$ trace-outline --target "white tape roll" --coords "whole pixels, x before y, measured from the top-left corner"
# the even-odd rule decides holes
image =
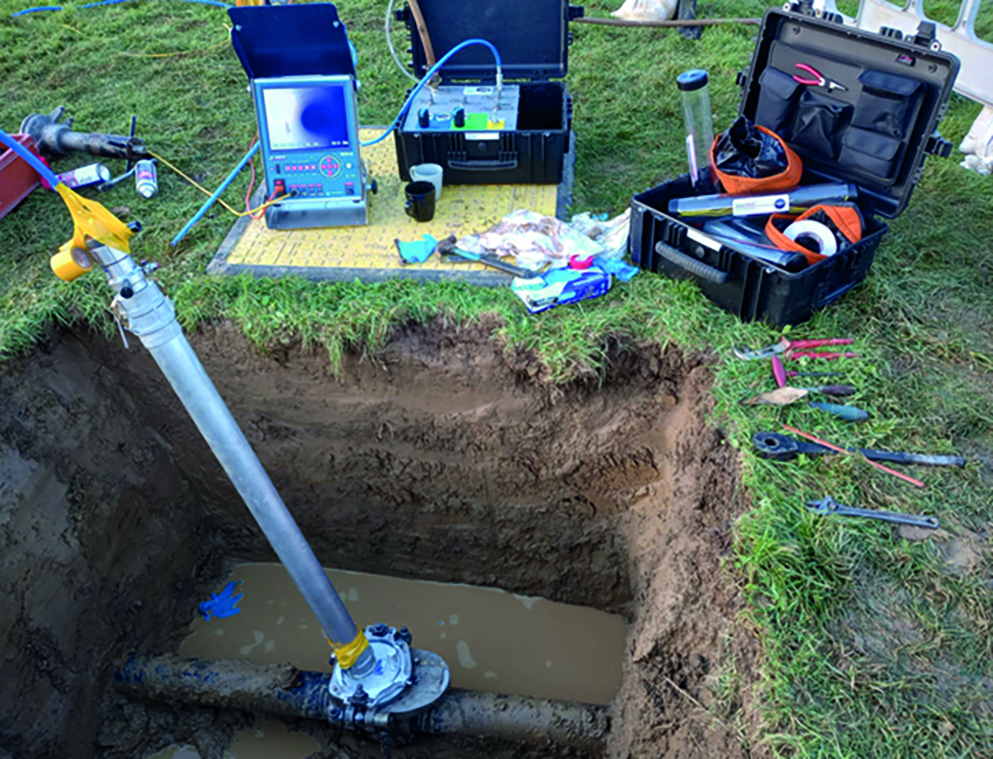
[[[837,239],[828,227],[822,223],[808,219],[793,223],[784,230],[784,235],[792,241],[805,240],[811,240],[816,244],[818,253],[825,256],[833,256],[838,250]]]

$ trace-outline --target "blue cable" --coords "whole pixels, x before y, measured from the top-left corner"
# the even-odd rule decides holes
[[[11,14],[11,18],[15,18],[29,14],[38,12],[59,11],[66,10],[63,6],[54,5],[52,6],[41,6],[25,9]],[[129,0],[101,0],[97,2],[88,3],[77,7],[77,9],[86,9],[103,6],[121,4]],[[219,0],[181,0],[181,1],[223,8],[227,9],[233,7],[231,4],[223,2]]]
[[[62,182],[57,175],[36,156],[29,150],[15,140],[6,132],[0,128],[0,142],[13,150],[17,155],[23,159],[43,177],[53,189]]]
[[[170,243],[171,246],[176,246],[186,235],[195,224],[201,219],[229,185],[230,185],[253,156],[257,153],[261,146],[261,142],[256,142],[235,168],[197,212],[183,227]]]
[[[32,13],[50,11],[59,11],[63,10],[63,6],[41,6],[27,9],[13,13],[10,17],[14,18]]]
[[[99,2],[94,2],[78,6],[76,7],[79,9],[83,9],[107,5],[119,4],[124,2],[127,0],[102,0]]]
[[[432,66],[421,80],[415,85],[392,125],[378,137],[371,141],[360,143],[362,147],[369,147],[382,141],[398,127],[405,116],[410,106],[418,94],[437,72],[452,56],[469,46],[477,44],[486,46],[493,54],[496,61],[497,70],[502,72],[502,59],[496,47],[488,41],[480,39],[469,39],[455,46]]]

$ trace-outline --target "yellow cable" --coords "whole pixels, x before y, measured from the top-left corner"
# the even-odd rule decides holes
[[[186,55],[191,55],[207,53],[226,45],[231,41],[226,39],[218,43],[206,48],[168,53],[153,54],[139,53],[135,53],[127,51],[120,51],[120,55],[139,58],[165,58]]]
[[[229,205],[223,199],[218,198],[217,202],[236,217],[242,217],[255,214],[262,210],[283,200],[291,196],[288,194],[272,199],[254,209],[247,210],[242,212],[237,211]],[[165,159],[151,151],[147,152],[172,170],[196,188],[208,196],[212,196],[214,194],[203,187],[177,167]]]

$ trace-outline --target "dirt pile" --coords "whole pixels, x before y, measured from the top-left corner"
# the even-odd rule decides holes
[[[262,357],[232,328],[209,329],[192,340],[199,355],[325,566],[486,586],[624,613],[632,622],[624,685],[615,705],[610,753],[615,756],[674,757],[743,755],[734,733],[702,713],[734,617],[736,596],[719,564],[731,549],[731,519],[744,508],[731,451],[705,423],[708,359],[671,349],[615,350],[603,380],[555,388],[542,383],[531,357],[506,354],[486,326],[457,330],[433,325],[400,332],[376,358],[349,356],[336,377],[325,354],[287,346]],[[8,626],[14,632],[0,656],[6,722],[0,721],[0,745],[21,746],[20,755],[96,755],[97,713],[80,732],[79,698],[96,710],[112,659],[130,649],[165,651],[193,613],[197,582],[220,577],[220,560],[273,560],[267,544],[154,364],[144,352],[83,336],[67,336],[0,371],[0,389],[12,398],[0,411],[5,466],[19,476],[0,496],[0,521],[42,519],[48,531],[25,524],[0,536],[11,567],[36,566],[32,576],[10,570],[0,581],[21,611]],[[46,491],[26,472],[52,471]],[[113,720],[143,722],[116,705]],[[43,575],[53,585],[39,595],[37,585]],[[38,724],[43,711],[62,716]],[[77,754],[65,751],[70,735]]]

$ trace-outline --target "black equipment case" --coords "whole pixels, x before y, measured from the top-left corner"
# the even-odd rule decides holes
[[[725,245],[703,245],[685,221],[667,212],[669,200],[695,194],[686,175],[633,197],[630,244],[631,257],[642,268],[678,279],[693,279],[710,300],[746,321],[764,320],[776,326],[799,324],[864,280],[889,226],[880,218],[893,219],[904,211],[922,174],[925,155],[949,156],[952,146],[935,131],[946,107],[960,64],[955,56],[941,51],[932,22],[923,22],[913,38],[903,38],[899,30],[883,28],[878,35],[843,25],[839,15],[829,13],[817,17],[808,4],[766,11],[748,75],[738,74],[742,91],[740,113],[781,135],[804,161],[803,185],[844,181],[859,186],[858,203],[866,224],[862,241],[794,274]],[[847,92],[795,83],[793,75],[812,78],[794,66],[800,62],[847,86]]]
[[[562,80],[568,70],[569,21],[583,16],[584,8],[570,6],[568,0],[419,0],[419,6],[437,59],[466,39],[477,38],[491,42],[502,55],[504,83],[521,85],[517,130],[486,133],[456,132],[429,133],[398,128],[394,136],[401,179],[408,182],[410,167],[429,162],[443,166],[445,184],[557,184],[562,182],[564,159],[570,149],[572,101]],[[483,46],[472,46],[459,53],[440,70],[442,84],[474,84],[491,86],[496,82],[493,54]],[[396,12],[397,19],[407,25],[410,34],[414,73],[419,79],[428,71],[427,59],[413,13],[407,5]]]

